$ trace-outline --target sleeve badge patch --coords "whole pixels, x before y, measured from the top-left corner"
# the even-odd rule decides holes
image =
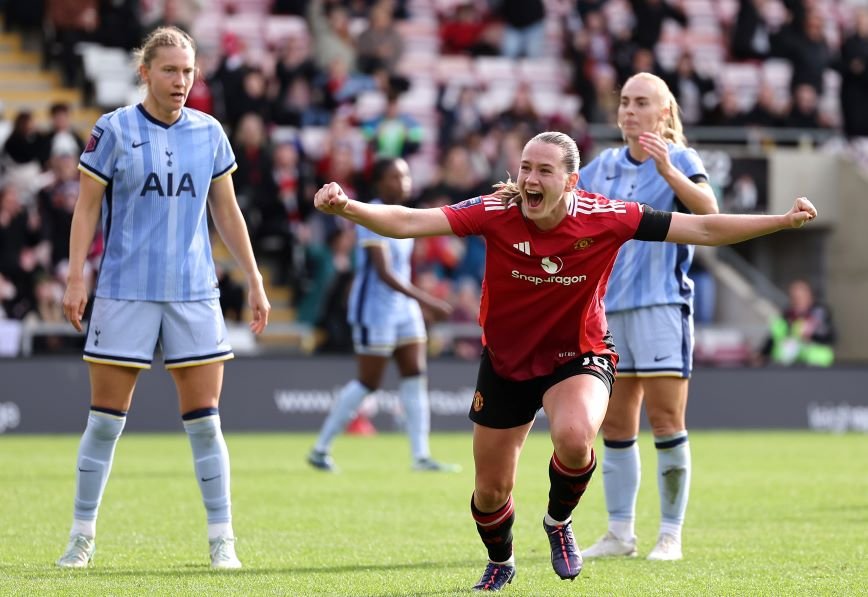
[[[476,205],[482,202],[482,197],[476,197],[475,198],[467,199],[456,204],[449,206],[452,210],[459,210],[471,207],[471,206]]]
[[[94,126],[89,139],[85,148],[84,152],[87,153],[93,152],[97,147],[100,139],[104,131],[100,127]]]

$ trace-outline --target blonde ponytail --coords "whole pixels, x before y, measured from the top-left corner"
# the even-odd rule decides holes
[[[680,108],[675,97],[665,84],[661,81],[666,94],[664,98],[668,97],[669,116],[665,119],[664,128],[661,135],[675,145],[683,146],[687,146],[687,140],[683,130],[683,126],[680,114]]]

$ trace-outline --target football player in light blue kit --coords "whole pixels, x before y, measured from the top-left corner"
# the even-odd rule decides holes
[[[183,107],[195,75],[195,45],[189,36],[177,28],[155,29],[138,52],[138,72],[147,90],[144,102],[116,110],[99,118],[80,160],[81,187],[72,222],[68,280],[63,306],[66,317],[79,332],[88,296],[83,276],[84,263],[101,215],[105,245],[84,352],[91,379],[91,408],[78,453],[73,521],[68,547],[56,564],[67,569],[88,567],[94,556],[97,512],[111,468],[116,443],[123,429],[139,372],[150,367],[158,341],[177,388],[183,424],[192,448],[195,470],[207,514],[211,567],[226,569],[240,568],[231,520],[229,458],[221,429],[218,405],[223,376],[223,362],[234,356],[226,338],[208,232],[206,206],[210,211],[216,228],[247,276],[253,333],[259,333],[266,327],[270,308],[232,185],[231,172],[238,166],[222,126],[209,115]]]
[[[652,560],[682,559],[681,532],[687,505],[691,473],[691,463],[685,417],[693,347],[693,284],[687,275],[695,249],[692,245],[630,241],[623,245],[615,263],[605,300],[607,318],[620,358],[616,381],[602,428],[605,445],[603,479],[610,526],[606,535],[582,554],[587,557],[637,556],[637,543],[634,530],[635,508],[640,480],[640,463],[637,442],[643,398],[657,449],[661,520],[658,542],[647,557]],[[712,214],[718,212],[717,202],[698,154],[686,145],[676,99],[661,78],[641,72],[627,80],[619,96],[618,123],[626,143],[624,147],[606,150],[581,170],[579,188],[616,199],[639,201],[657,210]]]
[[[316,443],[306,459],[316,469],[333,472],[337,470],[330,452],[334,439],[352,419],[364,398],[379,388],[389,360],[394,356],[400,374],[399,397],[405,413],[414,470],[427,471],[456,471],[457,467],[431,459],[428,442],[430,413],[427,393],[426,356],[427,335],[420,305],[424,304],[437,317],[445,317],[452,311],[449,304],[423,291],[411,283],[411,262],[414,240],[384,237],[361,226],[356,226],[356,268],[348,308],[348,320],[353,328],[354,349],[358,366],[358,376],[343,387],[323,425]],[[372,182],[378,194],[372,203],[401,204],[410,197],[411,179],[407,163],[401,158],[386,158],[378,161],[373,167]]]

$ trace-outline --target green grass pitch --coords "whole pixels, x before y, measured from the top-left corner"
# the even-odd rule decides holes
[[[234,522],[243,571],[214,573],[208,567],[204,512],[193,475],[189,446],[184,435],[128,434],[121,438],[100,516],[94,567],[80,571],[61,571],[52,564],[65,546],[71,515],[77,436],[0,436],[0,595],[349,595],[382,596],[467,594],[487,561],[468,511],[473,481],[470,434],[433,434],[432,451],[437,458],[462,464],[464,471],[455,475],[410,472],[407,440],[403,435],[383,434],[372,437],[340,437],[334,454],[343,472],[334,476],[309,469],[303,459],[314,438],[308,434],[228,434],[227,439],[232,457]],[[540,526],[548,490],[547,463],[552,449],[546,432],[532,433],[522,456],[516,490],[517,520],[514,530],[518,575],[504,595],[848,595],[868,594],[868,435],[791,432],[694,432],[690,435],[694,466],[693,485],[684,537],[685,560],[678,562],[649,562],[643,559],[656,539],[658,511],[653,447],[647,434],[641,438],[644,483],[639,496],[637,528],[641,558],[588,562],[578,581],[559,581],[550,568],[547,540]],[[574,517],[577,540],[587,546],[607,528],[599,470]]]

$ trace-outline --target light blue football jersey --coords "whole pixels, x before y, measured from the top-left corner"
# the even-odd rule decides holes
[[[355,272],[349,300],[347,317],[350,324],[372,327],[385,327],[405,319],[410,315],[409,303],[416,300],[395,290],[387,285],[378,274],[365,249],[371,246],[381,246],[386,249],[388,262],[395,277],[407,282],[411,281],[411,261],[415,239],[395,239],[382,236],[360,225],[356,225]],[[381,203],[378,199],[371,203]]]
[[[140,104],[121,108],[99,118],[80,160],[79,169],[106,186],[102,208],[102,222],[105,245],[95,296],[114,299],[158,301],[189,301],[219,297],[207,226],[207,200],[211,182],[234,171],[237,167],[232,149],[222,127],[213,117],[193,109],[183,108],[179,119],[170,126],[156,120]]]
[[[607,313],[655,305],[683,304],[693,308],[693,281],[686,275],[693,259],[694,246],[687,245],[630,240],[621,247],[611,275],[605,300]],[[581,170],[578,187],[587,191],[601,194],[609,198],[644,203],[656,210],[673,211],[686,211],[672,189],[658,173],[653,158],[640,164],[630,156],[626,147],[605,150]],[[708,176],[696,150],[669,143],[668,147],[671,163],[689,178],[699,175]]]

